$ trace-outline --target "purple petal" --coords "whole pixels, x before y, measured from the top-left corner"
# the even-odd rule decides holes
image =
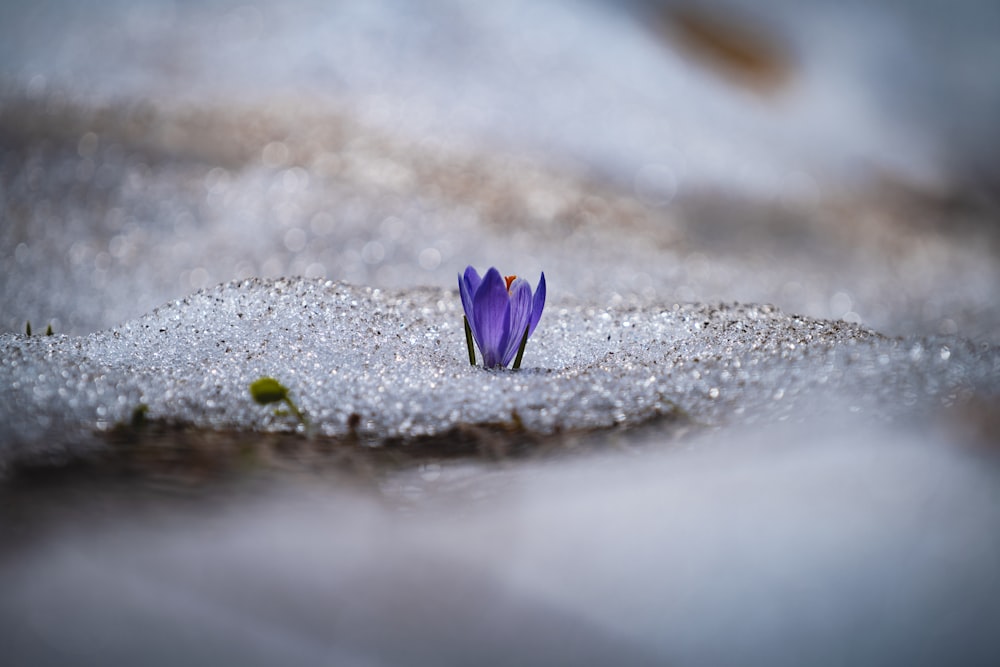
[[[466,316],[469,319],[471,327],[473,318],[473,297],[481,283],[481,279],[476,271],[472,266],[468,266],[465,272],[464,276],[459,275],[459,287],[464,311]]]
[[[531,311],[529,330],[529,338],[534,331],[539,321],[544,307],[546,294],[546,285],[544,272],[542,272],[541,277],[534,295],[533,303]]]
[[[510,292],[510,308],[511,312],[507,345],[503,355],[502,364],[505,368],[513,360],[528,325],[532,311],[532,294],[530,285],[525,279],[517,278],[512,282]]]
[[[477,343],[484,358],[484,365],[491,368],[500,365],[508,342],[510,319],[510,300],[504,280],[495,268],[490,268],[473,297],[472,329]]]
[[[470,265],[466,269],[464,273],[464,278],[469,288],[470,295],[474,295],[481,283],[481,278],[475,268]]]

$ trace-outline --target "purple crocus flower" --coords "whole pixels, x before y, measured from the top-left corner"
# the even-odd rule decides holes
[[[536,328],[544,307],[546,288],[544,272],[533,295],[530,285],[526,280],[513,276],[504,277],[494,268],[490,268],[482,279],[473,267],[469,266],[458,280],[464,310],[472,335],[482,354],[485,368],[505,368],[510,364],[522,343]],[[472,350],[470,345],[470,356],[473,363]]]

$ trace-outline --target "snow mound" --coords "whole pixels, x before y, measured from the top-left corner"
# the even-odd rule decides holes
[[[295,429],[296,423],[251,400],[248,385],[261,376],[273,376],[285,385],[321,436],[343,436],[353,428],[370,441],[441,434],[462,424],[513,423],[538,434],[639,423],[661,415],[683,414],[704,425],[764,422],[819,415],[833,406],[881,419],[893,419],[978,394],[996,392],[1000,355],[995,347],[949,338],[890,339],[853,324],[789,316],[768,305],[653,304],[608,306],[553,298],[528,346],[521,371],[490,371],[468,365],[458,290],[420,289],[389,291],[316,279],[251,280],[228,283],[168,304],[124,325],[83,337],[2,335],[0,368],[2,461],[86,450],[100,442],[92,435],[127,420],[138,405],[148,406],[148,417],[205,427],[254,431]]]

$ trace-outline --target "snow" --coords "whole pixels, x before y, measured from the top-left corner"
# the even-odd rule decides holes
[[[0,635],[5,664],[904,664],[997,664],[1000,575],[996,400],[1000,393],[1000,248],[995,203],[997,89],[995,5],[981,0],[956,6],[727,0],[704,9],[731,28],[753,17],[785,81],[768,94],[728,81],[661,31],[677,2],[356,2],[42,2],[0,5]],[[548,282],[548,304],[517,373],[468,365],[456,279],[467,264]],[[309,417],[308,427],[250,399],[249,384],[263,375],[278,379]],[[141,409],[149,424],[122,429]]]
[[[443,434],[458,425],[518,422],[536,434],[638,424],[660,415],[684,415],[704,425],[732,425],[821,416],[833,405],[882,420],[915,415],[999,391],[1000,350],[952,338],[890,339],[857,325],[785,315],[774,307],[733,304],[653,304],[611,307],[552,296],[519,371],[490,371],[468,365],[458,290],[384,290],[317,279],[262,280],[250,279],[200,291],[115,328],[81,337],[4,335],[1,372],[4,457],[39,456],[94,444],[87,435],[126,421],[137,406],[145,404],[150,418],[202,427],[256,430],[295,428],[251,400],[248,385],[262,375],[279,379],[322,436],[346,436],[352,414],[360,418],[358,433],[373,441]]]

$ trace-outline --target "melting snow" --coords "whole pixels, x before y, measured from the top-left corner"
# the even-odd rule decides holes
[[[460,301],[454,289],[381,290],[316,279],[266,281],[252,279],[203,290],[119,327],[82,337],[4,335],[0,373],[4,458],[54,453],[67,448],[94,446],[87,434],[127,421],[133,409],[145,403],[149,417],[206,427],[254,430],[293,429],[293,423],[252,402],[247,386],[260,376],[273,376],[285,385],[322,435],[346,435],[352,414],[360,417],[359,432],[372,440],[444,433],[456,425],[520,421],[527,429],[541,433],[639,423],[659,415],[683,414],[702,424],[735,424],[814,417],[833,405],[882,419],[924,411],[999,388],[1000,351],[953,338],[890,339],[857,325],[787,315],[770,306],[682,304],[604,306],[553,297],[527,350],[521,371],[487,371],[467,363]]]

